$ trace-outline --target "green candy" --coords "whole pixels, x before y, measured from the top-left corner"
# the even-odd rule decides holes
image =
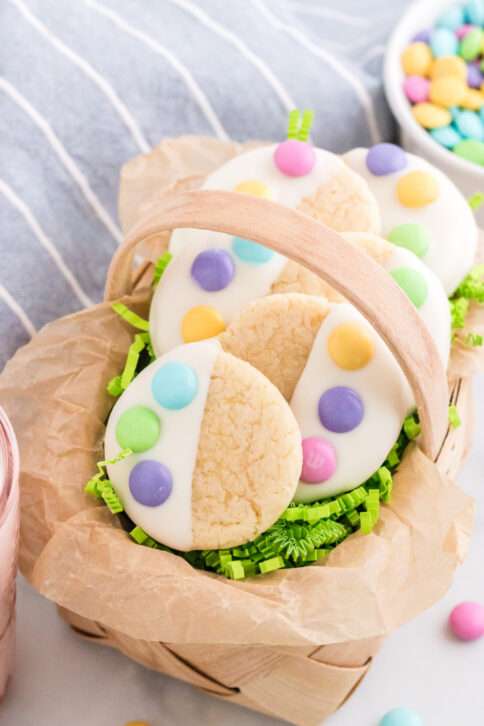
[[[149,408],[142,406],[134,406],[123,413],[118,422],[116,428],[116,438],[122,449],[129,449],[135,453],[141,453],[146,451],[153,447],[159,439],[161,428],[161,423],[159,417]]]
[[[426,281],[420,272],[414,269],[406,267],[400,267],[392,270],[390,274],[415,306],[418,310],[425,302],[428,295],[428,287]]]
[[[459,49],[459,54],[465,61],[471,61],[478,57],[481,51],[482,40],[483,34],[481,28],[476,28],[469,32],[461,41]]]
[[[430,241],[430,236],[427,230],[423,225],[415,223],[408,223],[395,226],[388,235],[388,240],[394,244],[409,250],[419,257],[424,257],[429,249]]]
[[[467,160],[484,166],[484,143],[476,140],[468,139],[460,142],[453,149],[454,153]]]

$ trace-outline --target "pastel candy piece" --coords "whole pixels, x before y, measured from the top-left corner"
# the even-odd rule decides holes
[[[214,292],[222,290],[228,286],[234,277],[235,271],[235,266],[232,257],[226,250],[220,249],[210,249],[199,253],[193,262],[191,269],[191,276],[202,289],[209,292]]]
[[[405,48],[402,54],[401,60],[403,69],[406,75],[419,75],[426,76],[430,68],[432,61],[432,53],[429,47],[426,43],[418,42],[414,42]]]
[[[329,286],[314,273],[253,240],[202,230],[184,229],[173,232],[169,247],[173,257],[154,293],[150,313],[150,331],[155,353],[160,355],[181,344],[218,336],[241,309],[252,300],[274,293],[289,290],[325,296]],[[377,204],[365,181],[334,154],[313,147],[315,164],[307,175],[291,177],[281,172],[273,161],[278,146],[272,145],[255,149],[232,159],[205,180],[203,189],[247,190],[247,180],[257,180],[273,193],[278,203],[295,208],[337,230],[377,231],[381,228]]]
[[[426,227],[420,224],[412,223],[408,223],[395,226],[388,234],[387,239],[392,243],[405,248],[409,250],[419,257],[424,257],[428,251],[430,244],[430,236]]]
[[[474,25],[480,25],[484,24],[484,3],[480,0],[469,0],[464,7],[465,16],[468,22]]]
[[[431,243],[431,239],[427,229],[423,225],[409,224],[395,227],[389,237],[389,241],[373,236],[355,233],[344,235],[346,239],[364,250],[386,269],[409,298],[415,306],[422,320],[433,338],[445,369],[448,364],[451,340],[451,320],[447,295],[439,279],[423,261]],[[421,260],[415,253],[419,252],[424,256]]]
[[[474,28],[461,39],[459,46],[459,53],[462,58],[467,61],[471,61],[478,57],[481,51],[481,49],[483,34],[481,28]]]
[[[454,153],[464,159],[480,165],[484,165],[484,143],[476,140],[466,139],[458,143],[453,149]]]
[[[418,713],[411,709],[405,708],[396,708],[386,714],[379,723],[379,726],[424,726],[423,720]]]
[[[239,183],[234,187],[233,191],[263,198],[271,199],[273,195],[269,187],[263,182],[257,179],[251,179],[249,180],[245,180]]]
[[[449,625],[454,635],[461,640],[466,641],[473,641],[479,639],[484,636],[484,605],[474,602],[462,602],[453,609],[449,617]]]
[[[138,407],[151,410],[161,423],[161,433],[150,450],[137,452],[107,467],[109,477],[130,519],[158,542],[178,550],[215,549],[241,545],[255,538],[273,524],[293,498],[302,468],[301,438],[296,421],[288,405],[272,384],[250,365],[223,352],[216,341],[206,341],[179,347],[151,364],[137,376],[116,402],[108,420],[105,439],[105,455],[108,460],[115,459],[120,449],[117,432],[124,414]],[[198,382],[195,390],[190,376],[174,375],[177,366],[186,371],[193,371]],[[188,390],[180,403],[184,384]]]
[[[428,44],[430,40],[431,30],[432,29],[426,28],[428,29],[423,29],[419,31],[413,36],[412,41],[413,42],[422,42]]]
[[[398,179],[396,186],[396,196],[398,200],[403,206],[411,208],[417,208],[426,206],[431,204],[438,199],[439,191],[438,185],[434,176],[429,171],[415,170],[409,172]]]
[[[463,59],[458,56],[446,56],[435,59],[430,70],[430,76],[433,80],[444,77],[456,77],[463,81],[465,81],[467,77],[467,65]]]
[[[467,68],[467,83],[469,87],[479,90],[484,80],[484,77],[479,67],[473,64],[469,64]]]
[[[430,241],[428,251],[422,259],[435,273],[441,281],[447,294],[451,295],[473,265],[477,246],[478,232],[475,219],[467,201],[451,180],[438,169],[421,158],[406,152],[407,168],[388,177],[376,177],[368,172],[366,165],[367,149],[354,149],[343,156],[350,167],[365,178],[378,202],[382,220],[383,237],[387,237],[391,230],[401,224],[414,223],[423,225],[427,230]],[[414,171],[422,172],[433,179],[430,195],[423,195],[424,200],[434,200],[422,206],[408,206],[401,203],[396,191],[403,177]],[[404,198],[411,203],[420,185],[412,190],[407,178],[404,189]],[[461,141],[454,148],[455,154],[462,144],[479,142]],[[470,153],[478,155],[478,150],[470,149]],[[418,200],[423,197],[419,191]]]
[[[432,103],[443,106],[448,108],[452,106],[459,105],[463,99],[467,91],[467,87],[465,82],[454,76],[448,76],[435,79],[431,82],[429,95]]]
[[[457,53],[458,47],[458,41],[456,35],[451,31],[446,28],[435,28],[431,34],[430,41],[431,55],[438,58],[439,57],[454,55]]]
[[[148,450],[154,446],[160,437],[161,427],[160,419],[154,411],[149,407],[135,406],[126,410],[119,420],[116,429],[116,438],[121,449],[130,449],[135,453],[141,453]]]
[[[477,113],[470,111],[461,111],[458,116],[455,123],[459,133],[462,137],[475,139],[479,141],[482,141],[484,137],[484,127],[479,115]]]
[[[401,170],[405,168],[407,164],[406,155],[402,148],[393,144],[387,143],[379,143],[369,149],[366,158],[366,165],[368,169],[373,175],[380,176],[384,176]]]
[[[408,99],[413,103],[419,103],[427,101],[429,96],[429,89],[430,85],[428,80],[426,78],[419,76],[408,76],[405,80],[403,86],[404,92]]]
[[[464,23],[465,16],[462,7],[455,5],[447,9],[437,17],[436,26],[446,28],[450,30],[455,30]]]
[[[293,139],[288,139],[277,146],[274,155],[274,162],[278,169],[284,174],[291,177],[298,177],[305,176],[311,172],[316,162],[316,155],[313,146],[309,143]]]
[[[448,125],[452,122],[452,117],[448,110],[430,102],[423,102],[415,105],[412,109],[412,113],[416,121],[425,128],[432,129]]]
[[[466,93],[460,104],[461,107],[468,110],[479,110],[483,106],[484,102],[484,95],[482,92],[482,86],[480,91],[473,89],[469,88]]]
[[[452,126],[448,126],[435,129],[431,130],[430,134],[435,141],[446,148],[451,149],[461,140],[461,137],[457,130]]]
[[[343,370],[359,370],[369,364],[374,354],[374,344],[372,338],[363,327],[358,324],[352,323],[346,323],[334,328],[328,338],[328,352],[331,359],[337,367]]]
[[[397,438],[405,416],[413,406],[413,397],[404,375],[386,345],[356,309],[347,303],[330,303],[315,297],[290,293],[272,296],[255,301],[245,308],[220,338],[222,347],[252,364],[274,383],[289,402],[300,427],[303,442],[310,439],[303,454],[303,472],[295,501],[314,501],[352,489],[366,481],[382,463]],[[344,368],[336,364],[330,352],[330,340],[335,331],[344,329],[355,334],[357,342],[352,346],[356,357],[355,363]],[[362,358],[359,342],[369,340],[372,354]],[[331,464],[331,471],[316,473],[318,462]],[[312,439],[323,439],[325,443],[316,445]],[[325,444],[331,444],[332,452],[328,452]],[[311,459],[304,468],[304,458]]]
[[[461,40],[472,30],[474,26],[470,24],[464,24],[458,28],[455,32],[458,39]]]
[[[301,481],[307,484],[312,484],[324,482],[331,478],[336,469],[337,463],[335,450],[331,443],[322,437],[313,436],[305,438],[302,442],[303,458],[303,464],[301,476]]]

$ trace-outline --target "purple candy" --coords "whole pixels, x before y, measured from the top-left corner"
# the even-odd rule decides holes
[[[478,66],[473,64],[469,64],[467,68],[467,82],[469,87],[474,88],[480,88],[484,78]]]
[[[137,463],[131,471],[129,479],[129,489],[134,499],[141,504],[150,507],[154,507],[159,506],[167,500],[171,493],[173,484],[170,470],[163,463],[153,460],[144,460]]]
[[[429,44],[430,41],[431,31],[430,29],[422,29],[422,30],[417,33],[417,34],[413,36],[412,41],[413,42],[423,42]]]
[[[342,386],[337,386],[326,391],[320,398],[318,406],[319,417],[322,424],[326,429],[335,433],[344,433],[354,430],[361,422],[364,415],[364,405],[362,399],[356,391],[350,388]]]
[[[191,276],[203,290],[210,292],[214,292],[222,290],[228,286],[234,277],[235,271],[235,266],[231,256],[225,249],[211,249],[199,253],[193,262],[191,269]]]
[[[403,149],[396,145],[388,143],[379,143],[369,149],[366,158],[366,164],[368,169],[373,175],[382,176],[397,172],[401,170],[407,166],[407,160],[406,155]]]

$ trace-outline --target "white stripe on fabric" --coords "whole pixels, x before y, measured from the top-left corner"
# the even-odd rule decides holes
[[[85,4],[91,9],[107,18],[120,29],[137,39],[157,54],[162,56],[180,75],[213,129],[218,138],[225,140],[229,138],[216,114],[209,100],[187,67],[172,53],[157,41],[139,29],[132,26],[118,14],[99,3],[94,0],[84,0]]]
[[[84,306],[89,306],[94,303],[84,291],[76,278],[66,265],[59,252],[51,241],[44,232],[29,208],[25,203],[4,180],[0,178],[0,192],[22,216],[40,243],[50,256],[60,272],[63,276],[80,302]]]
[[[330,8],[322,7],[317,7],[307,4],[307,2],[298,2],[295,0],[289,2],[289,6],[297,13],[311,16],[320,17],[338,22],[349,26],[362,28],[367,27],[371,24],[369,19],[357,16],[350,15],[346,13]]]
[[[239,51],[244,58],[257,68],[260,73],[271,86],[286,110],[290,111],[297,106],[279,80],[274,74],[270,67],[259,57],[234,33],[229,30],[218,22],[212,19],[208,14],[188,0],[169,0],[175,5],[189,13],[194,17],[202,24],[227,41]]]
[[[381,139],[380,133],[376,119],[371,98],[367,90],[362,82],[357,77],[353,76],[349,70],[328,52],[308,39],[300,30],[285,23],[275,16],[268,9],[261,0],[251,0],[251,2],[260,12],[266,19],[271,26],[286,33],[307,50],[317,57],[323,60],[332,67],[334,71],[351,85],[357,96],[361,104],[365,114],[372,143],[378,143]]]
[[[35,327],[23,309],[10,294],[2,284],[0,284],[0,297],[16,316],[20,321],[25,330],[31,338],[36,332]]]
[[[9,0],[32,26],[52,44],[60,53],[66,57],[84,73],[101,91],[105,95],[116,111],[140,150],[145,153],[151,148],[144,136],[137,122],[109,82],[98,73],[93,66],[63,43],[57,36],[28,9],[21,0]]]
[[[42,117],[23,95],[18,92],[12,84],[4,78],[0,77],[0,87],[29,117],[42,132],[62,163],[65,168],[81,190],[85,198],[99,218],[117,242],[122,242],[122,233],[91,188],[87,180],[52,129],[46,119]]]

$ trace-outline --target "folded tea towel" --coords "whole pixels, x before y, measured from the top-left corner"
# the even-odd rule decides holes
[[[220,138],[280,138],[285,132],[288,111],[294,107],[312,107],[317,112],[312,136],[317,144],[338,151],[392,137],[393,129],[382,91],[381,66],[385,41],[408,0],[218,0],[79,0],[71,4],[59,0],[2,0],[0,16],[0,371],[11,354],[45,323],[100,299],[107,265],[121,238],[116,209],[119,169],[126,160],[158,143],[162,137],[191,133],[211,134]]]

